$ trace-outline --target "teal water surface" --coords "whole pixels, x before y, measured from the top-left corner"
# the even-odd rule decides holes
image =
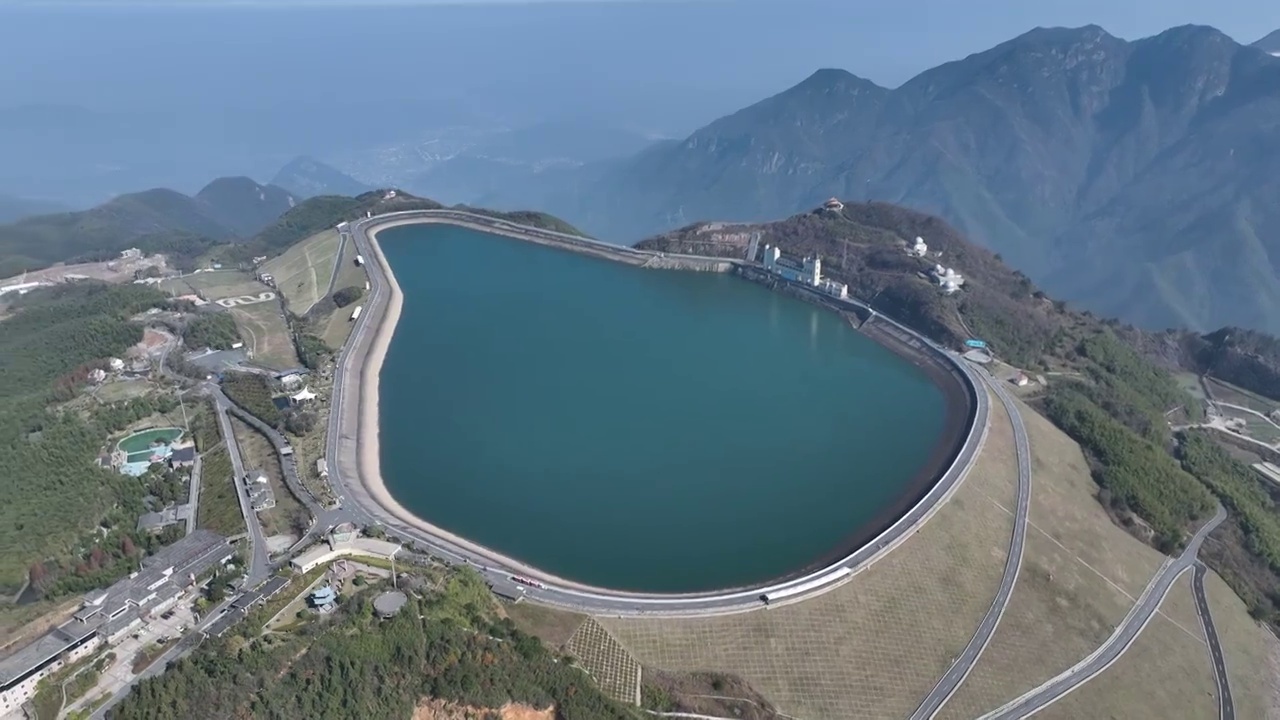
[[[452,226],[418,225],[385,230],[378,237],[404,294],[404,306],[380,376],[381,472],[396,499],[428,521],[562,577],[599,586],[654,592],[691,592],[759,583],[795,572],[834,550],[902,494],[943,430],[943,394],[922,372],[849,327],[835,314],[729,275],[643,269]]]

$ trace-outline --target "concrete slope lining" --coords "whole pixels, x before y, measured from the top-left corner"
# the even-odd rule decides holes
[[[1103,672],[1123,655],[1150,621],[1179,577],[1197,563],[1198,552],[1206,537],[1227,518],[1225,509],[1219,504],[1214,516],[1195,533],[1182,553],[1176,558],[1170,558],[1162,565],[1126,616],[1103,644],[1074,666],[982,717],[982,720],[994,719],[1011,720],[1028,717],[1042,710]]]
[[[999,587],[988,611],[979,624],[971,640],[912,715],[912,720],[923,720],[934,717],[954,694],[971,672],[990,642],[1011,598],[1020,570],[1025,543],[1031,488],[1029,441],[1018,407],[999,383],[983,373],[983,378],[995,391],[1007,413],[1014,432],[1018,474],[1016,511],[1014,515],[1014,525],[1005,566]]]

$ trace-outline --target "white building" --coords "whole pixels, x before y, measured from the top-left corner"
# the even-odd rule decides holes
[[[124,368],[124,361],[119,358],[111,358],[108,362],[109,369],[113,372],[121,372]]]
[[[934,272],[934,277],[942,291],[946,294],[951,294],[957,291],[965,282],[964,277],[953,269],[944,267],[940,265],[935,265]]]
[[[82,607],[71,620],[45,633],[34,641],[0,660],[0,717],[20,717],[21,706],[35,695],[37,682],[64,667],[90,655],[105,643],[109,645],[118,641],[152,615],[162,613],[178,601],[196,578],[210,568],[232,557],[234,550],[223,536],[200,529],[143,560],[141,569],[110,587],[87,595]]]
[[[915,257],[924,257],[928,252],[928,246],[922,237],[917,236],[914,243],[911,247],[908,252]]]
[[[400,544],[393,542],[358,536],[354,529],[344,524],[331,532],[324,543],[318,544],[291,560],[290,564],[296,572],[305,573],[315,568],[341,558],[350,557],[367,557],[384,560],[390,560],[402,549]]]
[[[847,285],[824,277],[822,273],[822,262],[819,256],[806,256],[799,266],[793,261],[782,256],[779,248],[766,244],[764,252],[764,265],[765,269],[786,279],[813,287],[824,293],[840,299],[848,298]]]
[[[765,245],[764,266],[766,270],[779,275],[787,279],[814,287],[819,286],[821,279],[821,259],[815,256],[808,256],[803,259],[802,264],[798,265],[792,260],[783,257],[779,248],[771,245]]]
[[[822,278],[818,288],[827,294],[840,299],[847,299],[848,296],[847,285],[827,278]]]
[[[298,386],[302,383],[302,378],[300,374],[296,373],[290,373],[281,377],[280,380],[281,385],[286,389],[291,389]]]

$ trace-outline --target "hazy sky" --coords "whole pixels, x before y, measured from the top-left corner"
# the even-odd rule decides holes
[[[375,69],[387,64],[424,73],[416,82],[435,85],[448,93],[513,85],[560,87],[653,84],[719,89],[721,95],[746,97],[783,89],[819,67],[838,66],[883,84],[896,85],[928,67],[987,48],[1035,26],[1099,24],[1121,37],[1138,38],[1184,23],[1211,24],[1247,44],[1280,26],[1280,3],[1273,0],[879,0],[658,0],[501,3],[489,0],[396,7],[372,0],[334,3],[343,7],[315,7],[315,0],[257,0],[255,7],[180,9],[170,0],[163,7],[75,6],[22,8],[0,0],[0,22],[7,39],[0,47],[0,66],[24,70],[0,75],[1,103],[66,102],[102,106],[168,96],[214,93],[255,106],[269,99],[323,98],[325,76],[338,83],[361,82],[373,94],[405,93]]]
[[[158,4],[0,0],[0,66],[11,70],[0,74],[0,154],[20,187],[38,167],[71,167],[74,160],[95,168],[150,162],[146,183],[161,182],[180,169],[196,180],[236,171],[257,172],[302,153],[326,156],[408,138],[447,124],[497,123],[510,127],[557,119],[586,120],[654,135],[683,136],[701,125],[787,88],[822,67],[838,67],[892,87],[925,69],[987,49],[1037,26],[1097,24],[1123,38],[1136,39],[1185,23],[1211,24],[1246,44],[1280,27],[1278,0],[881,0],[616,0],[505,3],[481,0],[453,4],[354,2],[318,6],[314,0],[259,0],[250,6],[171,0]]]

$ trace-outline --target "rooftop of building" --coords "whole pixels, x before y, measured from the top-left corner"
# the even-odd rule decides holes
[[[199,529],[142,560],[142,569],[131,576],[118,581],[107,589],[89,594],[85,599],[86,605],[74,617],[83,623],[100,611],[108,617],[130,603],[140,607],[150,605],[150,600],[160,595],[162,591],[170,593],[179,590],[187,581],[188,575],[198,575],[232,553],[225,537],[204,529]],[[174,586],[165,589],[166,583]]]
[[[173,448],[169,458],[171,462],[194,462],[196,455],[196,450],[194,446],[179,448]]]
[[[35,641],[0,661],[0,686],[5,686],[47,660],[61,653],[74,644],[97,630],[97,625],[87,626],[72,622],[53,629],[41,636]]]
[[[258,590],[266,597],[272,597],[289,585],[291,579],[287,577],[275,576],[258,587]]]
[[[407,595],[399,591],[388,591],[381,594],[374,599],[374,610],[381,615],[392,615],[400,611],[407,602]]]

